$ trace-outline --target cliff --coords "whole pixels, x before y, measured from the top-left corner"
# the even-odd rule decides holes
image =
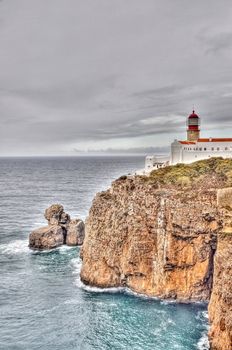
[[[114,182],[109,190],[96,195],[89,213],[86,223],[86,236],[81,254],[83,259],[81,278],[84,283],[100,287],[106,287],[125,286],[137,292],[162,298],[170,298],[182,301],[209,301],[212,289],[214,265],[214,257],[217,245],[217,239],[224,229],[225,216],[217,202],[217,193],[219,189],[228,187],[232,185],[232,160],[224,160],[220,158],[213,158],[188,165],[179,165],[156,170],[148,177],[128,177],[124,176]],[[227,243],[223,243],[228,237],[219,240],[219,249],[216,254],[215,263],[214,286],[210,312],[212,325],[211,334],[212,349],[228,349],[214,345],[213,340],[219,335],[218,322],[225,328],[225,339],[228,340],[231,325],[229,317],[225,317],[225,321],[217,321],[217,316],[231,305],[231,292],[224,292],[224,283],[229,286],[230,276],[226,279],[231,258],[230,252]]]
[[[221,218],[223,218],[223,227],[217,238],[217,248],[214,261],[214,268],[213,287],[209,305],[209,319],[212,324],[209,335],[212,350],[232,350],[232,267],[231,263],[232,257],[232,188],[219,190],[218,195],[218,205],[220,209]]]

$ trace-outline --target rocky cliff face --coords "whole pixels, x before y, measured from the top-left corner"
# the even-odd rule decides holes
[[[209,335],[211,343],[211,350],[232,350],[232,267],[231,263],[232,257],[232,188],[228,189],[218,190],[218,205],[220,209],[220,215],[223,220],[223,227],[217,238],[217,248],[214,261],[214,270],[213,287],[209,305],[209,319],[212,324]]]
[[[83,249],[83,265],[81,274],[82,280],[86,283],[100,287],[127,286],[137,292],[164,298],[175,298],[183,300],[208,300],[212,281],[212,264],[215,247],[215,238],[220,222],[215,204],[216,200],[215,191],[210,189],[202,193],[180,191],[174,190],[157,189],[138,180],[119,180],[114,183],[111,190],[97,195],[93,203],[86,225],[87,236]]]
[[[148,178],[138,177],[129,178],[125,176],[114,182],[108,191],[97,194],[93,202],[86,224],[86,236],[81,254],[83,259],[81,274],[82,281],[87,284],[102,287],[126,286],[137,292],[162,298],[172,298],[183,301],[209,300],[212,292],[209,309],[209,313],[211,325],[210,334],[211,350],[227,350],[232,349],[232,279],[231,275],[232,237],[232,187],[232,160],[225,160],[218,158],[194,163],[190,165],[179,165],[155,171]]]
[[[223,160],[211,160],[194,163],[198,166],[181,166],[171,167],[154,172],[149,178],[136,177],[131,179],[124,177],[114,182],[108,191],[98,194],[94,200],[86,224],[86,239],[82,250],[83,262],[81,277],[84,283],[101,287],[126,286],[137,292],[164,298],[172,298],[180,300],[208,300],[211,292],[213,265],[213,258],[216,247],[216,240],[217,234],[221,229],[222,223],[219,213],[216,200],[218,188],[222,187],[228,179],[222,176],[221,170]]]

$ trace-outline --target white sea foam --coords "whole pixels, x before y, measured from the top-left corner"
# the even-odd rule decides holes
[[[204,320],[202,321],[206,322],[206,327],[208,327],[207,320],[208,322],[208,314],[207,310],[201,311],[203,310],[199,311],[198,312],[195,317],[197,320]]]
[[[130,295],[144,299],[155,300],[160,300],[159,298],[146,295],[146,294],[139,293],[132,290],[128,288],[125,288],[124,290],[126,294]]]
[[[202,336],[199,340],[197,344],[197,349],[200,350],[209,350],[210,346],[209,344],[208,335],[209,326],[206,322],[205,327],[205,331],[202,335]],[[205,309],[205,311],[200,311],[197,316],[196,318],[200,320],[202,320],[204,319],[207,323],[208,319],[208,313]]]
[[[77,287],[89,292],[98,293],[107,293],[112,294],[121,293],[125,290],[124,289],[123,287],[118,287],[102,288],[89,286],[82,283],[80,279],[76,281],[76,283]]]
[[[209,318],[208,313],[205,309],[205,311],[202,311],[202,316],[206,319],[208,320]]]
[[[62,246],[56,247],[56,248],[40,250],[31,250],[29,251],[33,254],[45,254],[45,255],[52,252],[58,251],[62,254],[66,254],[67,252],[68,251],[74,249],[75,247],[63,245]]]
[[[81,267],[82,263],[80,258],[79,257],[71,259],[70,263],[74,269],[73,271],[73,275],[74,274],[79,276],[80,275]]]
[[[210,348],[209,342],[208,338],[207,333],[204,333],[200,339],[197,344],[197,349],[200,350],[209,350]]]
[[[3,254],[7,254],[11,255],[18,254],[23,254],[27,253],[38,254],[38,253],[42,254],[44,253],[45,254],[53,251],[58,250],[62,253],[65,253],[70,250],[74,249],[74,247],[64,245],[56,248],[55,249],[39,250],[30,250],[28,246],[28,239],[24,240],[15,240],[8,243],[0,244],[0,252]]]
[[[0,247],[0,251],[4,254],[16,254],[29,253],[28,240],[15,240],[5,244],[1,244]]]
[[[76,249],[77,247],[70,246],[64,245],[61,246],[55,249],[59,250],[59,252],[64,253],[65,253],[70,250]]]

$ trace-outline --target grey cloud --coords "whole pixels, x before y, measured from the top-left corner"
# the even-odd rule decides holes
[[[58,154],[64,152],[71,155],[74,149],[133,149],[146,147],[157,147],[151,142],[157,142],[160,147],[165,147],[176,134],[185,137],[185,120],[193,105],[202,118],[202,129],[220,131],[220,137],[231,127],[232,93],[231,49],[232,15],[227,9],[231,1],[197,0],[187,6],[185,0],[148,0],[144,2],[137,0],[111,0],[84,1],[78,0],[21,0],[1,1],[0,62],[0,155],[15,154]]]
[[[206,47],[206,53],[213,54],[215,54],[223,52],[226,50],[231,50],[232,48],[232,31],[230,32],[225,32],[217,33],[214,35],[209,34],[208,36],[203,36],[203,38],[202,39]]]

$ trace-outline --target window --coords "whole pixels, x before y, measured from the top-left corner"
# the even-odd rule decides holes
[[[220,148],[218,146],[217,151],[220,151]]]
[[[204,148],[204,151],[207,151],[207,148]]]
[[[212,147],[211,150],[214,151],[214,147]]]

